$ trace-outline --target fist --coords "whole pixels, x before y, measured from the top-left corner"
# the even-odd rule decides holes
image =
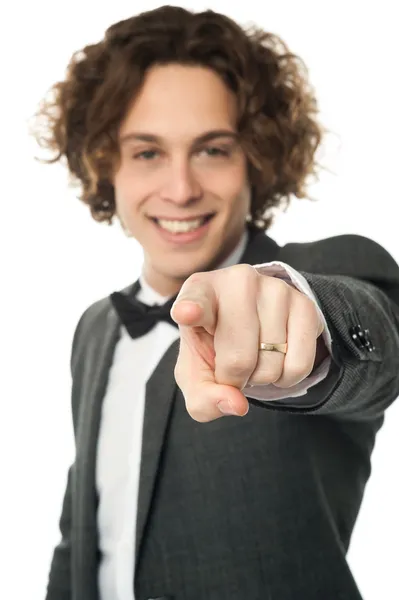
[[[189,414],[197,421],[207,422],[227,414],[241,416],[248,412],[249,406],[243,390],[253,384],[273,384],[281,388],[289,388],[305,379],[314,369],[318,338],[323,330],[323,324],[314,302],[304,294],[280,279],[261,274],[252,266],[243,264],[219,270],[194,274],[185,281],[171,311],[171,316],[180,328],[180,347],[174,374],[177,383],[183,394]],[[286,353],[259,349],[261,343],[287,344]]]

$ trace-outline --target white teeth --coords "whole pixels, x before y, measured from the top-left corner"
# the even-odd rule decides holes
[[[196,229],[203,224],[205,218],[200,218],[202,219],[197,219],[189,221],[177,221],[161,220],[163,219],[158,220],[158,224],[163,228],[173,233],[181,233],[191,231]]]

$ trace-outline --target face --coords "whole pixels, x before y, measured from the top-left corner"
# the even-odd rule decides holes
[[[114,182],[117,213],[124,227],[142,246],[144,253],[144,275],[148,283],[162,295],[171,295],[177,293],[185,279],[193,273],[216,268],[237,245],[244,229],[250,205],[250,190],[247,178],[247,161],[236,135],[237,106],[235,98],[219,77],[210,70],[200,67],[169,65],[156,67],[149,71],[141,91],[125,117],[119,132],[120,160],[114,176]]]

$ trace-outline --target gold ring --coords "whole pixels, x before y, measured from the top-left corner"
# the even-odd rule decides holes
[[[285,354],[286,354],[288,344],[286,343],[276,343],[278,344],[270,343],[260,343],[259,351],[270,351],[279,352]]]

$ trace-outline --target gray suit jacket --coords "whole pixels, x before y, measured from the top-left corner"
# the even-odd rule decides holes
[[[265,234],[253,233],[241,262],[253,264],[279,259],[303,273],[320,302],[333,337],[333,359],[328,378],[311,389],[305,396],[265,405],[250,399],[252,405],[246,418],[225,418],[203,425],[189,418],[173,374],[178,352],[178,341],[167,350],[147,385],[136,539],[137,559],[134,585],[137,600],[162,597],[183,600],[360,600],[360,594],[344,559],[370,471],[370,455],[386,409],[399,394],[399,268],[390,255],[374,241],[351,234],[305,244],[292,243],[281,248]],[[71,362],[73,378],[72,405],[76,442],[76,459],[70,470],[61,519],[62,541],[54,551],[46,600],[97,600],[98,542],[96,522],[97,496],[95,486],[96,445],[107,378],[120,330],[117,317],[107,297],[88,308],[80,320],[74,336]]]

